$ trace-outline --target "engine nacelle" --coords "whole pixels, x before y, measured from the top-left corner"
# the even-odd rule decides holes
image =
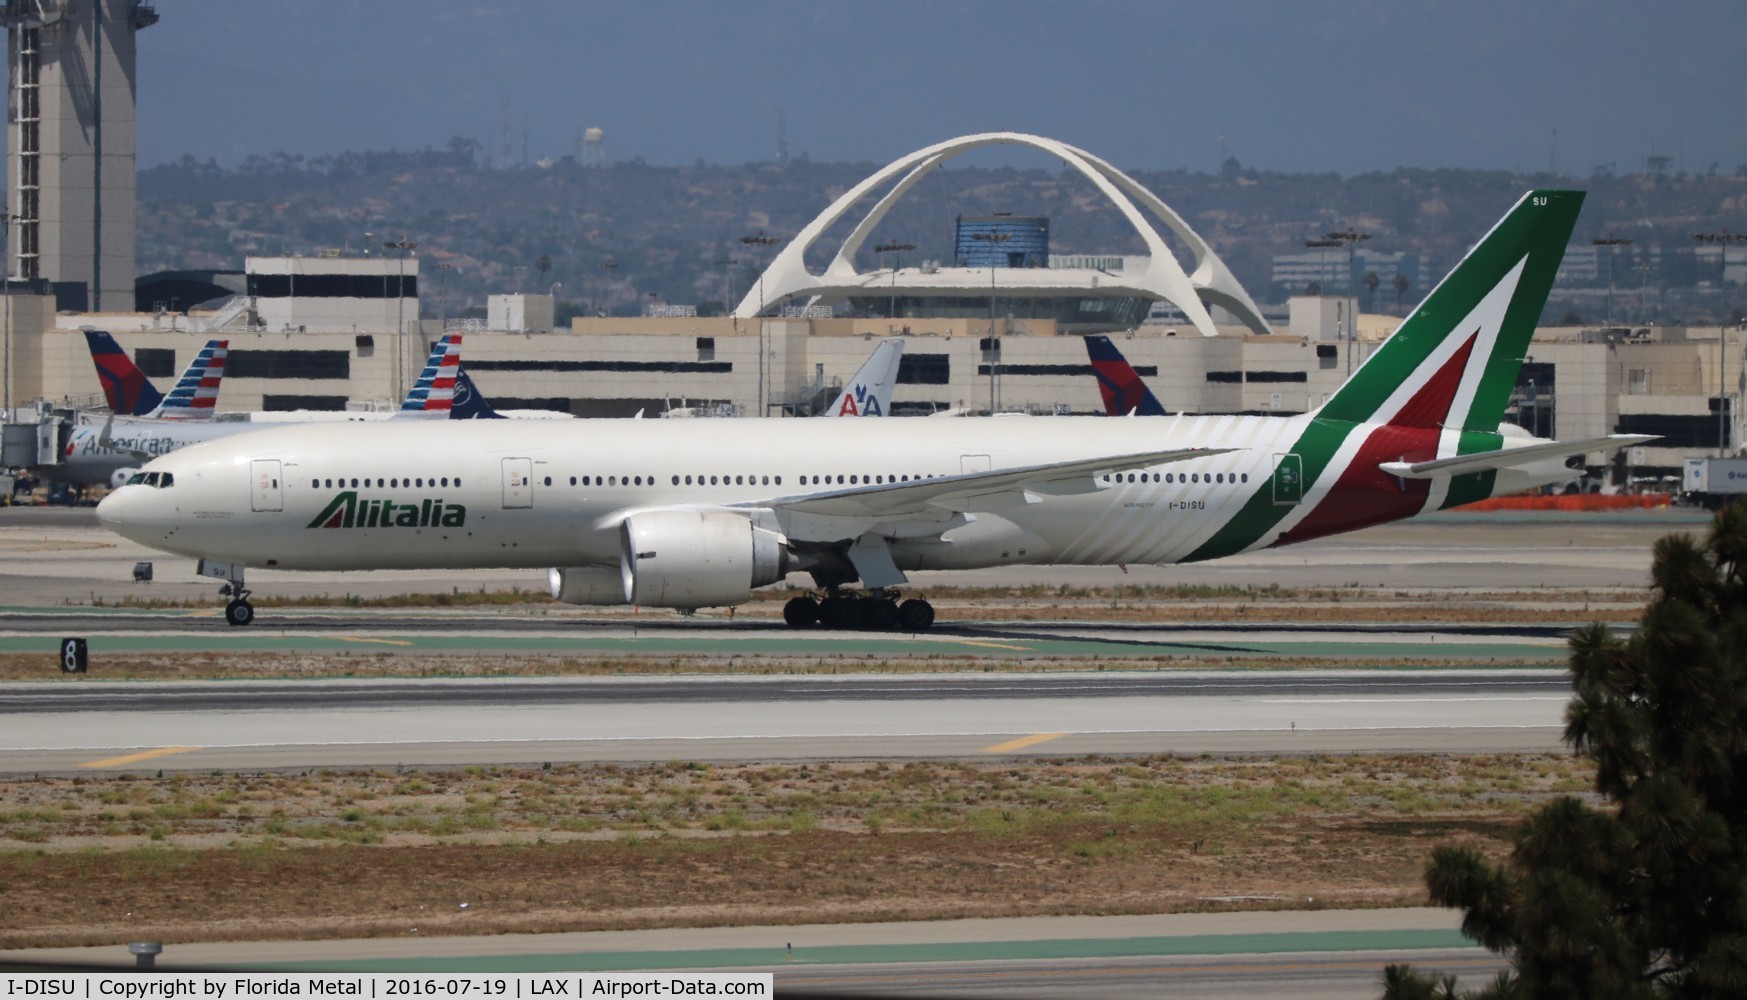
[[[584,605],[622,605],[627,603],[621,571],[616,567],[561,567],[548,570],[548,588],[553,599],[567,604]]]
[[[749,598],[752,589],[782,580],[790,564],[784,538],[775,532],[755,527],[746,514],[685,509],[648,511],[631,515],[623,521],[621,569],[624,599],[641,606],[687,609],[738,604]]]
[[[126,484],[129,479],[140,471],[138,468],[123,468],[115,471],[111,474],[109,484],[111,488],[118,488]]]

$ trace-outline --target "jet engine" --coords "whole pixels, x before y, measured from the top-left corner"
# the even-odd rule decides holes
[[[140,471],[138,468],[122,468],[113,472],[110,477],[109,484],[111,488],[118,488],[126,484],[131,477]]]
[[[620,570],[616,567],[587,566],[583,567],[559,567],[548,570],[548,588],[553,599],[564,603],[580,605],[622,605],[626,603],[624,584]]]
[[[628,602],[642,606],[688,609],[738,604],[746,600],[754,588],[777,582],[787,574],[790,562],[785,540],[779,533],[756,527],[745,513],[678,509],[640,512],[625,518],[621,528],[623,596]]]

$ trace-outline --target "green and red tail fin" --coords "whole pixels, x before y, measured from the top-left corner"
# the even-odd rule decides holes
[[[1583,203],[1582,191],[1538,190],[1529,192],[1463,259],[1373,355],[1300,428],[1295,437],[1278,445],[1272,479],[1263,482],[1245,504],[1187,557],[1187,561],[1213,558],[1265,545],[1290,543],[1453,506],[1490,495],[1495,477],[1491,471],[1407,482],[1386,473],[1385,463],[1420,462],[1497,449],[1499,424]]]
[[[1433,290],[1385,343],[1329,398],[1316,416],[1324,420],[1493,432],[1498,427],[1583,203],[1583,191],[1535,190],[1525,195]]]

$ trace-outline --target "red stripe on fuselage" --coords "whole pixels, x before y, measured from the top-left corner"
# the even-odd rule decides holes
[[[1475,334],[1415,393],[1387,425],[1372,430],[1334,486],[1313,511],[1272,544],[1285,545],[1413,516],[1422,510],[1430,491],[1430,480],[1404,480],[1385,474],[1378,466],[1389,461],[1424,461],[1436,458],[1439,440],[1478,334]]]

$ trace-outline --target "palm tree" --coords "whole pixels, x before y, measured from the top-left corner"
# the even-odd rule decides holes
[[[1405,293],[1412,287],[1412,281],[1403,273],[1398,270],[1393,279],[1393,287],[1396,294],[1398,313],[1404,310],[1403,300]]]

